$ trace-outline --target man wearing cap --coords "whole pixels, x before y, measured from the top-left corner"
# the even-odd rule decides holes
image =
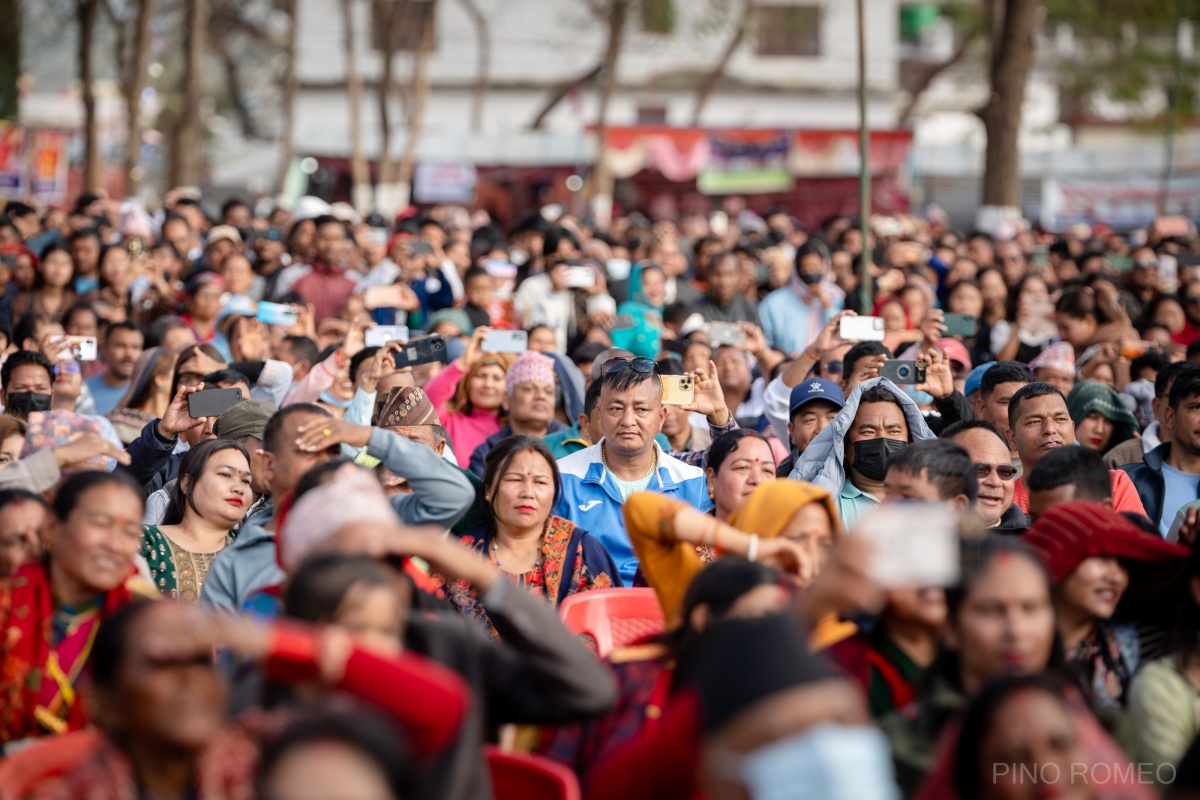
[[[219,225],[210,229],[206,237],[207,247],[204,258],[207,267],[215,271],[220,271],[226,259],[234,253],[241,253],[244,249],[244,245],[241,235],[237,229],[231,225]]]
[[[391,389],[379,406],[377,426],[400,435],[410,441],[425,445],[437,453],[469,481],[475,493],[475,501],[460,520],[451,529],[451,533],[464,533],[488,524],[491,520],[489,507],[485,500],[482,480],[469,470],[458,467],[457,461],[448,450],[448,436],[431,402],[422,389],[410,385]],[[397,478],[404,491],[409,491],[407,481],[388,470],[385,474],[385,479]],[[359,454],[359,463],[364,463],[363,454]]]
[[[841,388],[832,381],[821,378],[810,378],[792,387],[789,403],[788,439],[792,451],[778,467],[777,475],[789,475],[807,446],[837,415],[846,404]]]
[[[544,438],[547,434],[560,432],[567,427],[555,418],[555,372],[553,359],[536,351],[525,351],[518,356],[505,375],[506,393],[502,407],[508,418],[508,423],[478,446],[471,455],[469,465],[470,471],[480,478],[483,474],[486,456],[494,446],[507,437],[516,434],[524,434]]]

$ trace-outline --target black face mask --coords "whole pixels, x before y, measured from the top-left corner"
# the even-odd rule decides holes
[[[799,273],[799,278],[805,285],[814,285],[820,282],[824,277],[824,273],[805,273]]]
[[[884,438],[874,438],[853,443],[854,462],[851,466],[863,477],[872,481],[883,481],[886,475],[886,463],[890,457],[908,445],[910,442]]]
[[[34,392],[15,392],[9,394],[5,411],[17,417],[27,418],[31,412],[45,412],[51,410],[52,400],[51,394]]]

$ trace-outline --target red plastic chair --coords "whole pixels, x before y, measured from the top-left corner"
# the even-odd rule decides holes
[[[539,756],[517,752],[505,752],[494,746],[485,746],[483,751],[489,766],[494,800],[581,800],[581,791],[576,776],[570,769],[552,760]]]
[[[664,620],[661,608],[654,591],[648,588],[593,589],[570,596],[559,606],[559,615],[566,627],[576,634],[590,637],[595,643],[598,657],[606,658],[616,649],[630,644],[640,639],[660,633],[664,630]]]
[[[0,800],[19,800],[28,796],[46,780],[62,774],[84,758],[102,742],[101,734],[93,730],[84,730],[52,737],[48,737],[0,761]]]

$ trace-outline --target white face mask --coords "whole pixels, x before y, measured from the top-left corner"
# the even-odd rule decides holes
[[[895,782],[888,742],[881,730],[868,726],[849,726],[825,723],[773,743],[740,757],[732,757],[721,769],[729,779],[740,780],[754,800],[799,800],[803,798],[820,798],[824,800],[899,800],[900,792]]]

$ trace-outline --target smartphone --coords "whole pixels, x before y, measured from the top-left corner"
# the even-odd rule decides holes
[[[743,345],[746,341],[746,333],[735,323],[714,321],[709,324],[710,343],[714,348],[725,345]]]
[[[387,326],[378,326],[366,329],[365,334],[365,346],[370,347],[384,347],[390,342],[398,341],[407,342],[409,338],[409,330],[407,326],[401,325],[391,325]]]
[[[1036,245],[1033,249],[1030,258],[1031,265],[1039,267],[1044,267],[1049,266],[1049,251],[1047,245]]]
[[[66,338],[70,346],[70,351],[73,358],[78,361],[95,361],[98,357],[97,337],[83,336],[70,336]]]
[[[957,517],[948,507],[939,504],[901,502],[880,507],[867,515],[851,532],[862,537],[872,545],[869,574],[878,585],[884,588],[921,588],[948,587],[956,584],[960,576],[960,551]]]
[[[839,325],[839,334],[842,339],[849,341],[882,341],[885,335],[884,326],[884,321],[882,317],[846,316],[841,319]]]
[[[955,313],[945,313],[943,321],[947,328],[946,333],[947,336],[975,336],[978,331],[978,324],[975,315]]]
[[[527,332],[522,330],[493,330],[488,332],[482,343],[481,348],[483,352],[492,353],[506,353],[519,354],[528,349]]]
[[[219,388],[195,392],[188,395],[188,412],[191,417],[195,418],[219,416],[244,399],[240,388]]]
[[[695,395],[694,382],[692,376],[664,375],[661,379],[663,393],[662,398],[662,403],[668,405],[691,405],[694,401]]]
[[[414,340],[403,346],[395,349],[394,361],[397,369],[430,363],[447,361],[447,346],[445,338],[439,335]]]
[[[577,289],[591,288],[596,284],[596,275],[594,270],[586,266],[572,266],[567,268],[565,278],[565,284],[568,288]]]
[[[258,304],[256,318],[268,325],[280,325],[286,327],[293,327],[297,322],[299,312],[296,308],[283,304],[263,301]]]
[[[371,287],[365,290],[362,295],[363,302],[368,311],[382,308],[398,308],[405,304],[403,288],[397,284],[392,285]]]
[[[504,279],[512,279],[516,277],[517,273],[517,267],[506,260],[500,259],[483,259],[481,263],[484,269],[492,276]]]
[[[410,246],[410,255],[428,255],[433,253],[433,248],[429,243],[422,240],[414,240]]]
[[[911,360],[888,360],[880,367],[879,376],[887,378],[897,384],[919,384],[926,382],[926,364]]]
[[[1147,341],[1127,340],[1121,340],[1119,344],[1120,356],[1126,358],[1136,358],[1141,356],[1150,351],[1157,351],[1158,347],[1155,343]]]

